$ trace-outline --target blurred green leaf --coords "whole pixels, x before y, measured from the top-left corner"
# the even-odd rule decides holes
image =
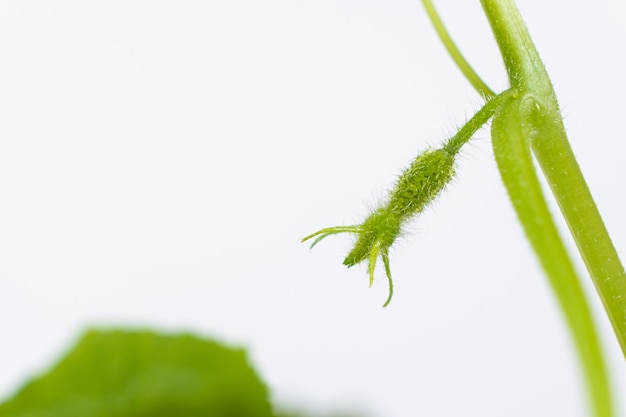
[[[0,405],[0,417],[194,417],[198,416],[225,417],[268,417],[272,415],[266,388],[250,366],[243,350],[224,347],[216,342],[203,340],[191,335],[163,335],[148,331],[111,330],[107,331],[90,331],[85,334],[71,352],[46,374],[28,383],[11,399]]]

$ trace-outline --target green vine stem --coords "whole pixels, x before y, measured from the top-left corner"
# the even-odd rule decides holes
[[[531,97],[521,96],[505,105],[495,114],[492,123],[492,141],[497,164],[508,193],[529,240],[535,251],[555,293],[572,334],[585,375],[590,398],[596,417],[608,417],[613,415],[608,379],[605,365],[589,307],[574,267],[563,244],[548,208],[534,167],[525,127],[528,111],[535,105]]]
[[[512,0],[480,0],[502,53],[512,87],[533,98],[534,106],[524,126],[531,147],[561,210],[606,310],[624,354],[626,355],[626,274],[569,144],[554,91],[546,71],[517,8]]]
[[[496,95],[477,74],[461,53],[449,34],[438,14],[431,0],[422,0],[425,9],[440,39],[446,48],[453,60],[473,87],[486,99],[490,98]]]
[[[534,154],[558,203],[607,312],[622,349],[626,354],[626,275],[569,144],[553,87],[517,8],[513,0],[480,0],[502,54],[512,88],[520,91],[520,98],[502,107],[494,117],[492,124],[492,139],[496,158],[503,180],[520,220],[559,301],[574,338],[587,379],[588,388],[596,416],[612,416],[612,406],[606,369],[590,313],[576,274],[550,215],[535,173],[530,151]]]
[[[622,350],[626,356],[626,274],[567,139],[555,94],[546,71],[517,8],[512,0],[487,0],[482,3],[502,53],[512,86],[523,91],[532,91],[536,98],[542,97],[542,113],[537,113],[537,119],[542,119],[543,135],[531,135],[530,144],[564,216],[613,326]],[[471,67],[453,42],[430,0],[421,0],[441,40],[457,65],[479,94],[487,96],[493,93]]]
[[[528,238],[535,251],[557,297],[574,339],[584,371],[595,415],[606,417],[613,414],[607,373],[589,308],[575,270],[550,214],[534,169],[531,150],[538,162],[558,203],[603,303],[623,351],[626,356],[626,275],[569,144],[552,84],[520,14],[513,0],[480,0],[502,54],[512,90],[517,92],[517,98],[504,104],[497,110],[492,123],[492,139],[496,160],[506,188]],[[472,85],[482,95],[491,92],[469,65],[451,39],[430,0],[422,0],[435,29],[455,62]]]

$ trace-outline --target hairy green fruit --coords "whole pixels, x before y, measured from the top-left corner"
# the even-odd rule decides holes
[[[417,157],[414,161],[400,176],[394,190],[391,194],[387,210],[395,214],[403,221],[422,211],[443,189],[452,178],[454,174],[454,156],[445,149],[428,150]]]
[[[388,203],[375,211],[360,225],[326,228],[306,237],[302,241],[316,237],[311,247],[325,237],[334,234],[348,232],[357,234],[358,238],[353,248],[344,260],[344,265],[351,267],[363,261],[368,260],[368,270],[371,286],[374,280],[375,268],[379,255],[383,261],[390,288],[388,299],[383,306],[389,305],[393,292],[393,288],[388,257],[388,251],[402,230],[402,224],[421,212],[444,188],[454,175],[454,155],[444,148],[433,150],[428,150],[419,155],[407,169],[402,173],[390,195]]]

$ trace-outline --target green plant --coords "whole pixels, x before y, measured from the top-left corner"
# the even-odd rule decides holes
[[[586,377],[589,394],[596,417],[613,415],[608,377],[597,334],[580,282],[547,206],[533,163],[534,156],[549,184],[606,310],[622,349],[626,354],[626,275],[568,142],[556,97],[549,77],[513,0],[480,0],[502,54],[510,85],[506,91],[496,94],[485,84],[463,57],[447,32],[430,0],[423,0],[424,6],[440,37],[456,64],[473,86],[486,100],[484,107],[441,148],[435,151],[426,151],[402,174],[390,196],[387,204],[376,210],[361,225],[326,228],[306,237],[302,241],[315,238],[312,246],[327,236],[344,232],[358,234],[358,240],[344,261],[347,267],[367,260],[370,286],[373,280],[377,257],[382,259],[390,288],[390,294],[385,306],[389,303],[393,291],[388,254],[388,249],[397,237],[403,222],[422,211],[444,187],[453,175],[454,156],[479,128],[490,119],[494,154],[503,181],[518,217],[558,300],[572,335]]]
[[[366,261],[371,286],[378,260],[382,261],[390,289],[385,305],[389,304],[393,291],[388,251],[409,219],[421,213],[445,187],[455,174],[455,157],[477,131],[491,119],[494,154],[505,186],[529,240],[544,268],[570,328],[583,366],[595,416],[610,417],[613,413],[606,369],[591,315],[577,276],[546,204],[534,167],[533,155],[541,167],[559,204],[600,295],[621,346],[626,351],[626,276],[569,146],[552,86],[513,0],[481,0],[502,53],[511,87],[496,95],[477,75],[461,54],[446,31],[430,0],[422,0],[429,16],[455,63],[486,102],[482,108],[454,135],[437,148],[426,150],[402,173],[386,203],[377,209],[362,224],[326,228],[304,238],[316,243],[328,236],[341,233],[357,234],[357,242],[343,262],[348,267]],[[149,331],[101,330],[87,332],[76,346],[49,371],[26,384],[11,398],[0,404],[0,416],[156,416],[161,415],[276,416],[268,401],[268,390],[250,366],[244,352],[187,334],[167,335]]]

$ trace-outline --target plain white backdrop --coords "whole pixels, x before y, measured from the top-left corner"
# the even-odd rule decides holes
[[[270,386],[274,403],[320,414],[351,410],[366,417],[453,416],[588,416],[582,380],[560,313],[504,193],[491,153],[488,129],[483,129],[461,153],[456,180],[395,247],[390,258],[397,291],[389,308],[381,309],[388,288],[382,276],[369,290],[364,268],[345,269],[341,262],[352,241],[346,236],[330,237],[312,251],[298,239],[323,227],[359,222],[385,195],[397,175],[419,151],[441,142],[478,109],[482,102],[447,56],[417,0],[25,1],[0,1],[0,396],[7,396],[29,377],[48,367],[88,326],[146,326],[174,332],[192,331],[248,348],[255,367]],[[624,51],[626,3],[613,1],[519,0],[522,11],[555,85],[573,147],[622,258],[626,258],[626,229],[624,189],[626,62]],[[441,0],[435,3],[462,50],[491,88],[500,91],[508,85],[500,59],[478,1]],[[582,266],[578,263],[597,315],[617,391],[626,393],[626,364]],[[626,416],[625,396],[617,395],[622,416]]]

